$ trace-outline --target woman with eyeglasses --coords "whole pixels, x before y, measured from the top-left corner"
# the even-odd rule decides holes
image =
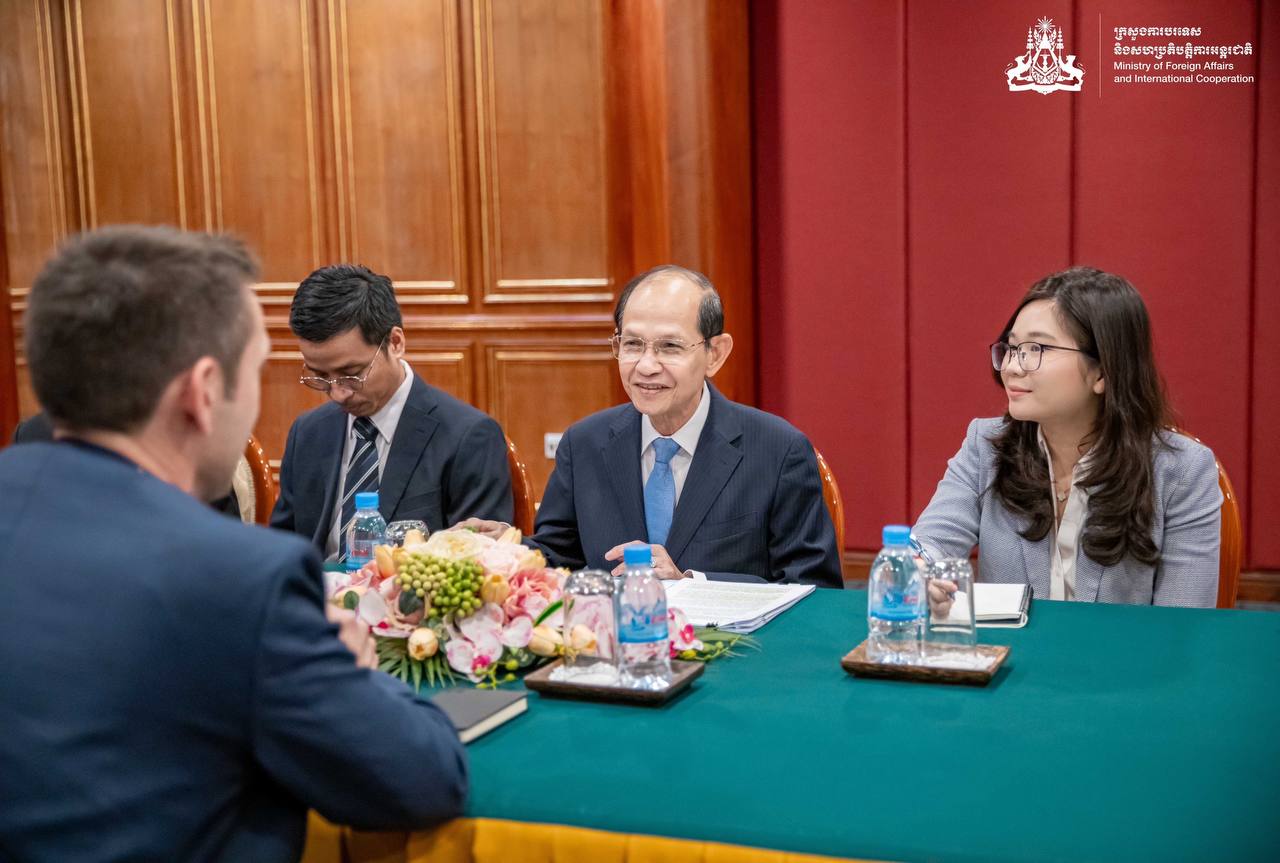
[[[934,496],[914,527],[914,536],[933,557],[965,557],[977,545],[979,581],[1030,584],[1036,598],[1115,603],[1213,607],[1217,592],[1221,497],[1213,452],[1194,440],[1172,431],[1161,382],[1155,365],[1148,314],[1140,295],[1123,277],[1078,266],[1044,278],[1030,289],[991,348],[995,380],[1005,391],[1009,402],[1004,418],[974,419],[959,452],[952,458]]]

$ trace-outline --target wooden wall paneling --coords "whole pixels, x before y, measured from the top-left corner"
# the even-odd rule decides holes
[[[608,197],[605,179],[604,9],[596,0],[523,0],[519,4],[475,0],[472,25],[475,42],[477,134],[485,301],[490,304],[520,302],[609,304],[615,295],[609,271]]]
[[[670,223],[667,193],[669,188],[665,104],[665,6],[661,3],[634,3],[627,0],[611,0],[607,17],[606,79],[608,90],[607,140],[609,157],[608,192],[613,206],[610,224],[615,252],[616,277],[620,285],[647,266],[671,260]]]
[[[26,417],[38,410],[21,356],[22,320],[28,288],[51,251],[62,238],[79,227],[69,105],[64,96],[67,67],[63,23],[60,11],[47,0],[0,4],[0,224],[0,313],[4,318],[0,326],[0,440],[6,440],[18,417]]]
[[[475,346],[471,340],[462,341],[427,337],[417,333],[409,333],[405,358],[417,375],[429,384],[465,402],[477,404],[474,370],[476,366]]]
[[[465,194],[462,159],[461,92],[457,6],[447,0],[391,0],[377,4],[353,4],[340,0],[337,6],[343,60],[339,76],[344,114],[344,165],[346,172],[351,257],[395,278],[402,304],[466,303],[464,235]]]
[[[5,232],[0,229],[0,447],[8,444],[13,430],[20,418],[18,390],[17,359],[17,349],[12,326],[12,317],[9,310],[8,274],[7,270]],[[3,165],[0,163],[0,224],[3,220],[2,202],[4,186]]]
[[[200,177],[206,195],[201,227],[238,232],[249,240],[262,259],[264,281],[294,283],[331,257],[320,185],[323,181],[320,133],[323,116],[316,105],[324,91],[318,85],[316,23],[305,0],[260,3],[253,0],[190,0],[196,96],[201,147]]]
[[[524,339],[494,337],[484,345],[489,398],[485,408],[499,423],[515,444],[528,469],[536,500],[540,500],[555,461],[544,456],[544,433],[561,433],[574,422],[614,402],[614,382],[617,377],[615,361],[604,338],[571,337]]]
[[[747,3],[718,0],[682,0],[667,27],[667,130],[671,259],[703,271],[717,287],[724,303],[727,331],[734,336],[734,352],[715,380],[729,398],[755,404],[754,292],[752,279],[751,138],[748,14]]]
[[[64,191],[69,179],[63,170],[61,127],[68,121],[59,101],[54,61],[58,53],[51,30],[53,22],[47,1],[33,0],[27,3],[0,3],[0,175],[3,179],[2,199],[5,254],[8,274],[6,286],[29,287],[47,255],[59,239],[74,229],[72,220],[76,214],[66,211]]]
[[[755,370],[755,317],[752,260],[748,11],[744,2],[675,2],[631,3],[619,0],[609,6],[609,105],[610,155],[618,163],[618,174],[609,179],[610,195],[622,201],[612,227],[627,250],[628,275],[662,263],[676,263],[703,271],[718,287],[726,308],[726,329],[735,336],[735,352],[716,382],[731,399],[753,403],[756,399]]]
[[[185,168],[179,129],[177,69],[169,47],[176,38],[170,3],[139,4],[130,0],[69,0],[63,5],[68,27],[68,51],[74,72],[72,105],[88,228],[129,221],[186,225],[183,173]]]

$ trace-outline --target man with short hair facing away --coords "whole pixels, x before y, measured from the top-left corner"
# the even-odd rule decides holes
[[[7,448],[0,457],[0,727],[0,857],[17,860],[290,861],[301,857],[308,806],[335,822],[380,829],[419,829],[460,814],[467,787],[465,751],[444,714],[377,670],[372,638],[350,612],[332,611],[340,627],[326,619],[319,558],[308,542],[226,518],[201,503],[224,492],[259,410],[259,388],[269,345],[255,294],[256,265],[239,241],[163,228],[120,227],[90,233],[67,242],[33,283],[26,320],[26,351],[35,392],[59,432],[59,440]]]
[[[498,424],[484,413],[423,382],[404,360],[406,345],[401,316],[390,279],[361,266],[341,265],[317,269],[300,284],[290,308],[290,327],[297,338],[304,365],[302,384],[327,393],[330,402],[297,418],[290,429],[280,471],[280,493],[269,524],[310,538],[328,559],[346,559],[346,528],[354,514],[356,493],[378,492],[380,511],[387,522],[416,518],[435,531],[468,517],[511,521],[514,504],[505,437]]]
[[[730,355],[734,340],[725,330],[721,298],[704,274],[669,264],[638,275],[624,288],[616,304],[613,349],[630,403],[599,412],[572,425],[562,436],[531,540],[555,565],[601,567],[621,573],[622,546],[635,542],[652,544],[654,570],[665,580],[689,577],[736,581],[806,583],[839,588],[843,585],[834,529],[824,503],[815,452],[805,436],[781,418],[725,399],[710,383]],[[502,525],[473,521],[464,524],[494,534]]]

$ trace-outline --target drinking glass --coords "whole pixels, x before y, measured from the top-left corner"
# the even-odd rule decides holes
[[[977,662],[975,621],[973,599],[973,572],[968,558],[950,558],[936,561],[928,565],[926,587],[928,611],[923,639],[924,660],[926,664],[968,667]]]
[[[554,679],[596,685],[616,685],[618,681],[616,638],[613,602],[614,580],[610,574],[601,570],[589,569],[572,573],[566,580],[563,590],[563,659],[560,667],[551,673]]]
[[[403,546],[406,534],[411,530],[420,530],[424,541],[429,535],[426,523],[420,520],[398,520],[389,524],[386,529],[386,536],[387,544],[394,546]]]

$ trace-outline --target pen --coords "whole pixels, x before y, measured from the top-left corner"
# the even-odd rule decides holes
[[[926,550],[913,533],[909,538],[910,547],[928,564],[932,564],[935,562],[931,555]]]

